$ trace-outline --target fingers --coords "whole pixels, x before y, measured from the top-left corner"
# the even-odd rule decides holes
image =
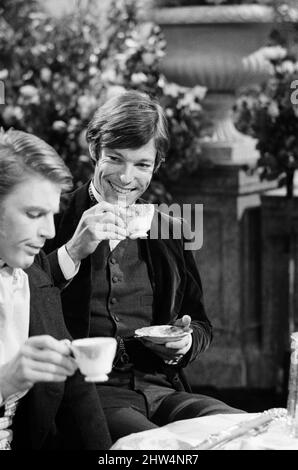
[[[177,358],[177,356],[185,355],[190,348],[192,343],[192,337],[190,333],[178,341],[174,341],[161,344],[157,344],[142,338],[141,340],[146,347],[147,347],[163,358],[170,359]]]
[[[24,389],[31,387],[33,384],[41,382],[62,382],[66,380],[68,376],[65,374],[61,373],[61,374],[55,371],[41,371],[37,370],[34,368],[28,368],[26,372],[25,370],[23,376],[26,377],[26,382],[23,383],[26,384],[26,385]]]
[[[184,315],[182,318],[182,322],[183,326],[189,326],[191,322],[191,317],[188,315]]]
[[[57,370],[58,374],[69,375],[73,375],[77,367],[76,363],[72,357],[70,357],[70,347],[63,341],[59,341],[51,337],[52,336],[42,336],[30,337],[21,349],[21,355],[35,363],[35,368],[38,370],[48,370],[48,366],[51,372]]]
[[[105,239],[118,239],[122,240],[126,238],[127,234],[126,229],[109,222],[105,223],[96,223],[94,227],[95,233],[96,238],[100,240]]]
[[[76,365],[70,367],[66,364],[62,362],[60,364],[51,360],[47,362],[45,361],[36,360],[33,358],[26,358],[25,366],[27,369],[27,377],[32,378],[31,373],[37,374],[45,380],[51,378],[53,380],[56,376],[58,380],[64,379],[67,377],[73,375],[76,369]]]
[[[109,202],[102,201],[84,212],[85,216],[92,215],[101,215],[107,213],[111,213],[116,215],[121,218],[123,218],[126,214],[126,209],[120,205],[108,203]]]
[[[68,375],[73,375],[77,367],[75,362],[73,358],[65,356],[55,351],[44,349],[45,350],[31,349],[26,357],[36,363],[36,370],[42,370],[48,368],[47,364],[51,366],[50,369],[52,371],[54,367],[62,373]]]
[[[181,338],[180,340],[176,341],[169,341],[166,343],[165,344],[166,347],[173,349],[180,350],[178,349],[183,349],[188,346],[188,345],[191,340],[191,333],[189,333]]]
[[[188,315],[183,315],[183,317],[176,320],[174,324],[174,325],[184,327],[185,329],[189,328],[189,327],[191,323],[191,317]]]
[[[69,349],[67,345],[64,340],[60,341],[49,335],[40,335],[36,336],[33,336],[29,337],[27,341],[25,342],[24,346],[31,346],[37,349],[48,349],[64,355],[69,355]]]

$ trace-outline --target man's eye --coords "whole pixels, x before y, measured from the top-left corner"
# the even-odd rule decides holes
[[[108,158],[113,161],[116,162],[120,160],[119,157],[109,155]]]
[[[139,167],[147,169],[149,169],[153,166],[151,164],[141,163],[137,165],[139,166]]]
[[[41,217],[41,213],[40,212],[36,212],[32,211],[33,212],[27,212],[27,216],[32,219],[35,219]]]

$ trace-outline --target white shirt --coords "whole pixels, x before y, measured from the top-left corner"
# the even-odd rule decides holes
[[[8,266],[3,267],[4,263],[0,259],[0,366],[10,361],[17,353],[23,343],[27,340],[29,333],[30,303],[30,293],[28,276],[21,268],[12,268]],[[8,400],[20,398],[27,392],[8,397]],[[0,392],[0,405],[4,402]],[[0,391],[1,393],[1,383],[0,385]]]
[[[30,308],[30,292],[28,276],[21,268],[12,268],[8,266],[4,266],[4,262],[0,259],[0,366],[10,361],[17,353],[20,348],[28,338],[29,334]],[[58,251],[58,259],[63,273],[66,280],[70,280],[75,275],[80,266],[75,266],[72,260],[66,251],[65,247],[61,247]],[[3,402],[1,394],[1,383],[0,386],[0,407]],[[26,393],[22,393],[21,395],[17,394],[18,399]],[[9,397],[5,402],[10,401],[13,397]]]
[[[7,266],[0,269],[0,366],[9,361],[15,356],[21,345],[27,340],[29,333],[30,291],[28,277],[26,273],[21,268],[11,268]]]

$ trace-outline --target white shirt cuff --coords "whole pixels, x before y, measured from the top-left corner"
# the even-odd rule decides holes
[[[63,246],[59,248],[57,253],[59,266],[66,280],[70,280],[71,279],[76,275],[78,271],[80,266],[80,262],[79,261],[76,265],[70,256],[67,251],[65,245],[63,245]]]

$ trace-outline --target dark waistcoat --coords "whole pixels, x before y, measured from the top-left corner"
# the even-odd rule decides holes
[[[152,321],[153,293],[148,273],[147,265],[144,260],[137,240],[126,239],[120,242],[113,251],[110,251],[108,240],[101,242],[91,257],[91,269],[92,283],[90,330],[90,336],[101,336],[132,337],[136,328],[150,325]]]

